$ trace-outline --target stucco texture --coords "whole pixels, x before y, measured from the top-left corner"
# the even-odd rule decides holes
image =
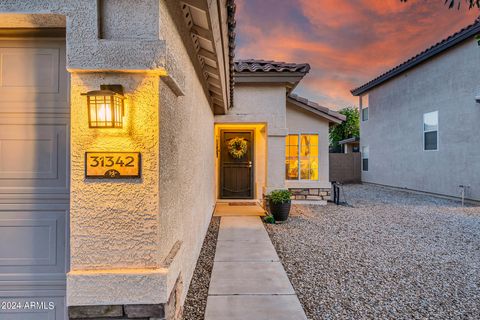
[[[151,268],[158,267],[160,263],[158,235],[158,217],[159,197],[158,193],[159,163],[157,150],[159,141],[158,116],[159,77],[146,77],[142,75],[121,75],[71,74],[71,89],[72,126],[71,135],[71,266],[73,270],[122,268],[127,266],[131,268]],[[80,94],[97,88],[106,83],[122,83],[126,94],[124,129],[89,129],[86,97]],[[129,151],[142,152],[142,179],[112,181],[104,180],[85,180],[85,151]]]
[[[45,15],[50,14],[62,15],[66,17],[67,52],[67,69],[71,71],[110,71],[149,72],[165,76],[166,42],[158,36],[158,10],[151,10],[147,16],[145,13],[145,5],[152,5],[157,1],[143,0],[134,2],[125,0],[105,1],[105,7],[113,12],[98,18],[98,0],[67,0],[63,1],[51,0],[22,1],[16,0],[5,0],[0,3],[0,13],[39,14]],[[141,27],[141,32],[136,31],[131,24],[118,23],[125,12],[132,21],[146,21],[150,24],[133,23],[133,25]],[[42,21],[42,25],[46,25],[45,19],[32,17],[30,21]],[[106,39],[102,39],[102,26],[104,27]],[[137,37],[133,39],[127,35],[133,34]],[[57,22],[58,18],[54,18],[51,23]],[[16,23],[14,19],[10,22]]]
[[[467,198],[480,200],[480,153],[476,131],[480,122],[480,106],[474,99],[479,94],[480,66],[475,62],[480,60],[480,51],[476,41],[472,38],[385,83],[369,92],[369,120],[361,123],[361,146],[369,146],[369,172],[362,171],[362,181],[428,192],[443,195],[460,197],[459,185],[468,185]],[[423,113],[438,111],[438,151],[423,151]]]
[[[204,90],[177,29],[174,25],[172,18],[167,12],[164,1],[160,1],[161,22],[160,36],[168,42],[169,72],[174,75],[184,92],[184,96],[178,96],[166,85],[162,81],[160,89],[160,142],[158,147],[160,159],[159,176],[159,244],[160,256],[165,256],[177,240],[183,241],[181,248],[175,259],[175,264],[169,268],[168,291],[171,291],[179,274],[183,280],[183,288],[181,296],[181,304],[185,298],[188,288],[215,205],[214,142],[214,117]]]

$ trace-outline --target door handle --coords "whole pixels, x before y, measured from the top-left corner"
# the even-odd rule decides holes
[[[248,163],[248,167],[251,168],[252,166],[252,161],[249,161]]]

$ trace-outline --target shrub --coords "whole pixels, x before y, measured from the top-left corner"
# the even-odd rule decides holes
[[[265,216],[263,220],[264,220],[265,223],[274,224],[275,222],[275,220],[273,216],[272,215],[269,215]]]
[[[275,190],[271,192],[268,196],[269,201],[273,201],[271,202],[275,204],[285,203],[291,200],[291,197],[292,195],[290,191],[285,189],[281,189],[283,190]]]

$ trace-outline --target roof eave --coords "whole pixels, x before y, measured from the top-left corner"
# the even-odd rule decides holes
[[[308,111],[328,120],[333,123],[338,124],[342,123],[347,118],[343,119],[342,119],[331,114],[323,112],[308,105],[294,99],[290,97],[287,97],[287,102],[289,102],[296,106]]]
[[[232,104],[233,90],[233,80],[232,76],[235,34],[234,30],[235,24],[235,5],[234,0],[211,1],[205,0],[184,0],[175,2],[167,1],[167,7],[173,17],[182,36],[182,40],[185,45],[199,77],[212,109],[215,114],[225,114]],[[200,17],[197,22],[195,16]],[[193,12],[197,13],[194,17]]]

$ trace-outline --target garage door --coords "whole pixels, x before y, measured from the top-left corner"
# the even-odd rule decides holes
[[[65,319],[65,293],[68,249],[67,245],[69,208],[69,114],[68,93],[69,79],[65,65],[65,40],[0,40],[0,320],[54,320]]]

